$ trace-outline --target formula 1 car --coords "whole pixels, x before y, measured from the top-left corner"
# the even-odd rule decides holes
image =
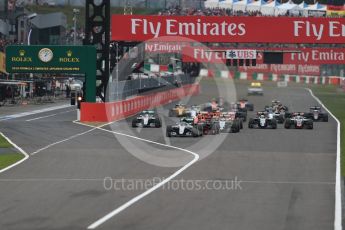
[[[279,124],[285,123],[284,122],[285,118],[285,114],[284,112],[280,112],[273,109],[272,107],[267,106],[266,105],[264,113],[265,112],[267,112],[269,118],[273,118],[276,119]]]
[[[226,119],[233,120],[238,120],[240,127],[240,129],[243,129],[243,120],[244,122],[243,118],[237,116],[239,115],[235,112],[222,112],[220,116],[221,117],[225,117]]]
[[[201,108],[202,106],[201,111],[206,112],[213,112],[222,110],[224,108],[220,108],[216,102],[214,100],[213,102],[209,102],[205,103],[201,106]]]
[[[262,84],[259,82],[252,82],[250,86],[249,88],[248,86],[248,96],[251,95],[261,95],[265,94],[263,92]]]
[[[230,103],[223,98],[224,97],[220,97],[218,98],[217,99],[217,103],[219,108],[220,108],[224,111],[228,111],[230,107]]]
[[[219,116],[220,113],[218,112],[211,113],[205,112],[201,112],[197,117],[196,119],[197,125],[201,126],[203,131],[203,134],[206,135],[211,134],[213,135],[218,134],[220,133]]]
[[[303,113],[297,112],[299,113],[292,113],[292,117],[285,120],[284,127],[287,129],[293,128],[298,129],[304,129],[302,128],[309,129],[313,129],[313,120],[305,117]]]
[[[201,112],[201,106],[193,105],[191,107],[186,109],[185,112],[186,116],[194,118],[195,117]]]
[[[313,120],[314,121],[319,121],[328,122],[328,114],[323,112],[320,106],[312,106],[311,108],[310,106],[310,111],[308,113],[304,113],[304,116]]]
[[[247,119],[247,109],[245,108],[239,108],[239,105],[236,103],[230,103],[230,107],[229,112],[235,112],[236,114],[236,118],[240,118],[241,119],[245,122]]]
[[[248,128],[252,129],[253,128],[269,128],[276,129],[277,127],[277,120],[273,118],[269,118],[267,113],[265,112],[258,112],[257,115],[258,116],[254,118],[250,118],[248,125]]]
[[[166,136],[169,137],[184,137],[182,136],[191,137],[199,137],[203,135],[203,131],[202,126],[198,125],[192,125],[188,123],[184,122],[180,122],[174,125],[168,125],[166,129]]]
[[[267,106],[267,107],[271,107],[275,110],[280,112],[284,111],[282,112],[286,112],[288,111],[288,107],[284,105],[278,100],[272,100],[272,102],[271,106]]]
[[[176,104],[175,107],[169,110],[169,117],[179,117],[186,116],[186,106],[183,104]]]
[[[190,124],[190,125],[194,125],[195,118],[191,117],[182,117],[180,120],[180,122],[184,122]]]
[[[249,111],[254,111],[254,107],[253,103],[251,103],[246,99],[242,99],[237,102],[237,103],[240,109],[247,109]]]
[[[230,132],[235,133],[240,132],[240,129],[243,128],[243,124],[241,119],[235,118],[235,113],[231,112],[227,112],[229,113],[222,113],[222,114],[219,119],[219,124],[220,132],[224,132],[228,133]]]
[[[151,127],[160,128],[161,126],[161,120],[156,112],[152,110],[144,110],[135,117],[132,121],[132,127]]]

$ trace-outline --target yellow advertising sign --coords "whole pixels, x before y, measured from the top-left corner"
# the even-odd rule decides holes
[[[6,63],[5,65],[6,61],[5,58],[5,54],[2,52],[0,52],[0,72],[4,73],[8,73],[6,71]]]
[[[333,10],[327,10],[327,13],[326,11],[327,16],[345,16],[345,10],[341,10],[337,11]]]

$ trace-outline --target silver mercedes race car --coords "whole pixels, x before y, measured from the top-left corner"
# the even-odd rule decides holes
[[[180,122],[174,125],[168,125],[166,129],[166,136],[169,137],[200,137],[203,135],[203,131],[202,126],[198,125],[193,125],[186,122]]]
[[[144,110],[135,117],[132,121],[132,127],[149,127],[160,128],[161,126],[161,120],[157,113],[155,111],[151,110]]]

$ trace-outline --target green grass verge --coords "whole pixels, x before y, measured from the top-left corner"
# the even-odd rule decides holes
[[[80,27],[84,28],[85,22],[85,8],[83,7],[63,6],[59,6],[53,7],[47,6],[31,5],[26,7],[30,12],[35,12],[39,14],[45,14],[57,12],[61,12],[65,14],[67,18],[67,23],[69,29],[73,26],[73,9],[76,8],[80,10],[80,13],[78,19],[78,27]],[[134,14],[141,14],[148,15],[152,14],[154,15],[158,14],[158,9],[135,8],[134,8],[132,9]],[[123,7],[112,7],[110,12],[111,16],[113,14],[122,14],[125,12],[124,11]]]
[[[11,148],[12,146],[1,134],[0,137],[0,148]]]
[[[0,154],[0,169],[6,168],[7,167],[24,158],[24,155],[22,154],[17,153],[13,153],[11,154]]]
[[[344,140],[345,134],[345,93],[340,91],[341,90],[337,90],[337,87],[333,86],[313,86],[311,88],[314,93],[324,104],[337,118],[341,123],[341,172],[342,176],[345,176],[345,138]]]

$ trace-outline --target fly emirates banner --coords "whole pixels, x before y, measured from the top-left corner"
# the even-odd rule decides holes
[[[315,18],[271,17],[230,17],[208,16],[158,16],[130,15],[112,15],[111,30],[111,39],[115,41],[146,41],[150,39],[155,39],[168,36],[168,38],[162,38],[171,41],[180,41],[184,39],[189,39],[201,42],[243,42],[252,43],[256,42],[273,43],[344,43],[345,35],[345,18]]]
[[[268,50],[285,52],[283,60],[285,64],[306,64],[311,65],[334,64],[345,64],[345,48],[296,48],[298,49],[290,48],[268,48]],[[182,50],[182,58],[183,62],[189,62],[212,63],[225,63],[226,59],[226,52],[224,51],[231,50],[235,51],[238,50],[247,50],[249,55],[253,48],[245,48],[217,47],[199,47],[185,46]],[[263,56],[262,54],[265,50],[261,48],[256,49],[257,57],[256,55],[257,64],[263,64]],[[252,58],[247,56],[243,56],[238,59],[250,59]]]

